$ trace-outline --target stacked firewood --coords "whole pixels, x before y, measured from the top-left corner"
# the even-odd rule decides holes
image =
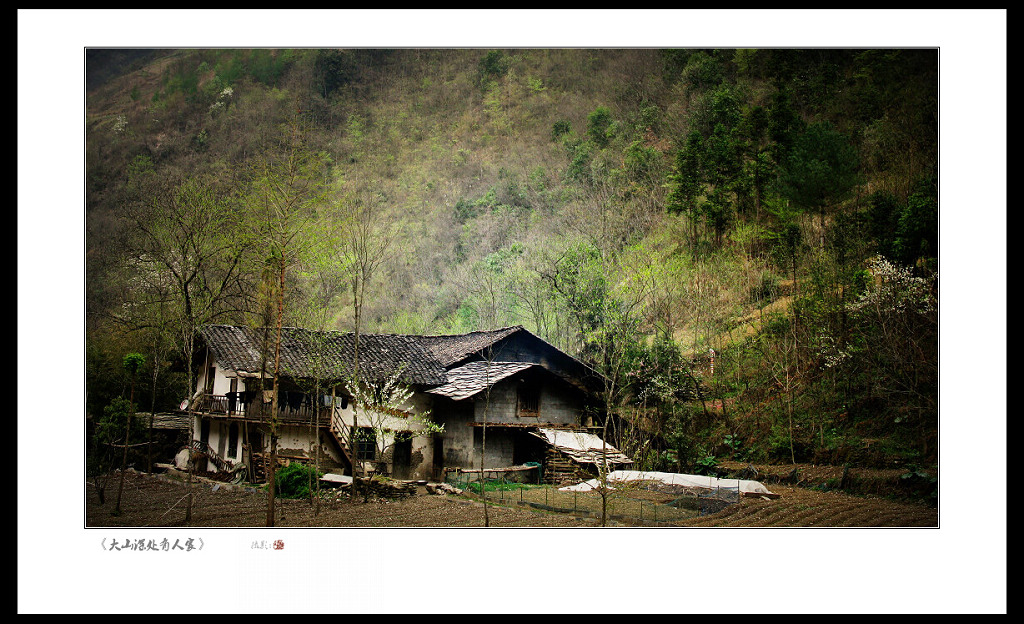
[[[543,482],[549,484],[560,485],[568,483],[574,483],[588,479],[592,476],[583,472],[578,464],[570,459],[555,448],[548,448],[546,453]]]

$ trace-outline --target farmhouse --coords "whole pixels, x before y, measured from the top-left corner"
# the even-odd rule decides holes
[[[358,341],[360,392],[352,393],[349,384],[355,371],[354,334],[283,328],[280,355],[280,384],[274,399],[273,384],[275,330],[210,324],[201,330],[202,350],[196,392],[181,408],[193,415],[193,448],[206,457],[206,470],[233,471],[241,464],[251,467],[257,480],[269,445],[267,425],[277,401],[278,460],[309,462],[318,457],[322,467],[351,475],[354,468],[379,471],[401,479],[443,479],[448,470],[480,468],[482,448],[487,450],[482,462],[487,469],[545,463],[552,444],[540,431],[584,429],[599,405],[595,398],[602,379],[592,369],[519,326],[455,335],[425,336],[363,334]],[[399,406],[366,398],[396,379],[410,391]],[[357,407],[353,394],[362,395]]]

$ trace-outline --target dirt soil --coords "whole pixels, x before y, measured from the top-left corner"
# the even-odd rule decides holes
[[[250,488],[205,482],[194,484],[195,501],[191,523],[185,524],[185,484],[161,476],[130,472],[126,475],[120,515],[113,515],[116,486],[107,488],[105,504],[100,505],[95,481],[86,483],[86,521],[88,527],[164,527],[185,526],[208,527],[266,527],[266,494]],[[768,488],[781,497],[771,500],[746,498],[718,513],[658,525],[700,527],[938,527],[938,511],[934,506],[894,501],[877,495],[853,495],[832,491],[820,491],[789,484],[775,483]],[[315,515],[309,500],[277,499],[276,527],[469,527],[484,526],[483,509],[479,501],[453,496],[421,495],[398,499],[371,499],[365,504],[360,496],[354,503],[347,496],[333,497],[321,505],[320,513]],[[512,503],[504,506],[491,505],[488,513],[490,527],[592,527],[598,524],[596,519],[542,511]],[[611,526],[630,526],[624,523],[611,522]]]
[[[214,491],[216,484],[200,483],[192,485],[195,496],[191,523],[184,523],[186,485],[180,482],[142,473],[127,472],[121,503],[122,514],[113,516],[116,494],[116,478],[106,488],[105,504],[100,506],[96,486],[86,482],[87,527],[266,527],[267,495],[263,492],[224,484]],[[423,494],[397,499],[371,498],[366,504],[359,495],[354,503],[347,497],[321,503],[321,513],[314,515],[310,500],[276,499],[275,527],[465,527],[484,526],[483,508],[480,504],[464,498]],[[560,514],[538,512],[521,508],[491,507],[488,512],[490,527],[579,527],[594,526],[594,521]]]
[[[679,526],[707,527],[938,527],[938,508],[918,504],[897,502],[874,496],[855,496],[834,492],[821,492],[801,487],[775,485],[768,488],[781,497],[773,500],[743,498],[740,504],[731,506],[715,514],[679,522]]]

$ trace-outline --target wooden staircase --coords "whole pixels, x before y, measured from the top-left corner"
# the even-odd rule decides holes
[[[192,439],[192,450],[205,456],[221,471],[230,472],[235,466],[229,463],[223,458],[208,444],[200,440]]]
[[[207,443],[200,440],[193,439],[191,445],[192,450],[212,461],[219,471],[229,473],[234,475],[233,482],[238,482],[248,478],[248,469],[244,461],[236,462],[230,462],[222,457]]]
[[[332,414],[330,425],[327,427],[330,439],[334,442],[346,464],[350,474],[354,474],[354,465],[352,457],[345,441],[344,430],[344,426],[340,418],[336,415]]]

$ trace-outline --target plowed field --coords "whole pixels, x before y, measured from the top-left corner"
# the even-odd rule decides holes
[[[678,526],[707,527],[938,527],[938,513],[936,508],[920,505],[896,502],[883,498],[854,496],[833,492],[819,492],[803,488],[774,485],[769,488],[781,496],[776,500],[743,499],[740,505],[733,505],[718,513],[703,517],[680,521]]]
[[[891,501],[880,497],[847,495],[835,492],[819,492],[799,487],[772,485],[770,489],[782,497],[773,500],[747,499],[718,513],[659,525],[693,527],[938,527],[938,511],[932,507]],[[277,499],[276,527],[472,527],[484,525],[483,509],[479,502],[451,496],[434,496],[425,494],[397,500],[372,499],[368,502],[342,500],[323,503],[316,516],[309,501]],[[86,525],[90,527],[162,527],[185,526],[185,488],[184,484],[130,471],[126,476],[120,515],[112,515],[116,493],[116,480],[112,479],[106,490],[106,503],[101,505],[93,482],[87,482]],[[215,491],[209,482],[192,486],[195,497],[190,527],[266,527],[266,497],[265,493],[221,486]],[[598,522],[593,518],[579,518],[568,514],[539,511],[511,502],[503,506],[491,505],[488,514],[490,527],[593,527]],[[615,521],[609,525],[624,526]]]

